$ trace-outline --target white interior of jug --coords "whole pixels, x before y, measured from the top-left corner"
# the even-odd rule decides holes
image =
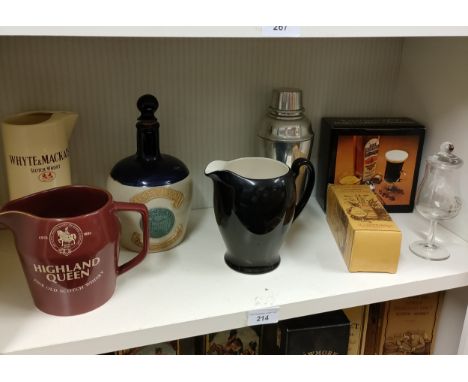
[[[217,171],[230,171],[240,176],[251,179],[269,179],[282,176],[288,173],[289,167],[285,164],[276,160],[262,157],[245,157],[226,162],[222,161],[215,161],[210,163],[204,172],[208,174]]]

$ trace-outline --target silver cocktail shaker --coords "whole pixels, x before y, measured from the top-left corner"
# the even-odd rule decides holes
[[[310,121],[304,114],[304,109],[302,105],[302,90],[295,88],[279,88],[273,90],[271,101],[267,114],[264,118],[257,132],[257,155],[278,160],[290,166],[294,160],[301,157],[310,159],[314,135]],[[299,197],[303,190],[305,173],[301,173],[298,177],[296,183],[296,187]]]

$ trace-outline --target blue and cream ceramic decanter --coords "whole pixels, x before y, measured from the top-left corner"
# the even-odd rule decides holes
[[[174,157],[160,152],[159,143],[159,123],[154,114],[160,104],[153,95],[148,94],[142,96],[138,99],[137,106],[141,114],[136,124],[137,130],[137,153],[119,161],[113,168],[107,180],[107,188],[115,200],[119,201],[143,203],[147,206],[149,213],[150,240],[149,247],[151,252],[164,251],[173,247],[180,243],[184,237],[191,208],[192,194],[192,179],[188,169],[183,162]],[[122,227],[121,244],[132,251],[139,251],[142,246],[142,234],[140,218],[137,214],[123,211],[120,215]]]

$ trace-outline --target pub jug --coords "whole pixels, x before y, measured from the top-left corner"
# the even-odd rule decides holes
[[[70,165],[70,156],[68,144],[76,122],[78,115],[72,112],[26,112],[7,117],[3,121],[1,126],[7,175],[9,195],[10,200],[47,189],[71,184]]]
[[[280,257],[279,250],[292,222],[298,217],[311,195],[315,181],[315,174],[314,167],[308,159],[298,158],[292,164],[291,168],[282,162],[270,158],[254,157],[248,157],[227,161],[213,161],[205,168],[205,175],[213,179],[214,191],[214,211],[218,227],[227,248],[225,256],[225,261],[231,268],[242,273],[255,274],[265,273],[273,270],[280,264]],[[303,194],[298,199],[296,195],[296,180],[303,166],[309,170]]]
[[[69,316],[88,312],[102,305],[112,297],[115,289],[117,276],[139,264],[146,255],[148,247],[148,213],[145,204],[114,202],[110,193],[101,189],[85,186],[74,185],[60,187],[35,193],[6,203],[0,211],[0,222],[12,230],[14,234],[16,248],[36,307],[45,313],[61,316]],[[139,212],[142,217],[143,245],[138,255],[119,266],[119,249],[120,227],[116,212],[129,210]]]

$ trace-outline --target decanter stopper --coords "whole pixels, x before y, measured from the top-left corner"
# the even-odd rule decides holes
[[[444,152],[449,153],[453,152],[454,148],[454,147],[453,143],[446,141],[448,142],[443,142],[440,147],[440,151]]]
[[[440,151],[437,153],[428,157],[427,160],[431,165],[436,167],[451,168],[460,168],[463,164],[463,160],[459,157],[453,153],[454,149],[454,143],[447,141],[440,144]]]
[[[159,106],[159,103],[155,96],[149,94],[145,94],[138,99],[137,103],[137,107],[141,114],[138,118],[137,127],[140,122],[145,122],[149,121],[151,122],[158,121],[154,115]]]

